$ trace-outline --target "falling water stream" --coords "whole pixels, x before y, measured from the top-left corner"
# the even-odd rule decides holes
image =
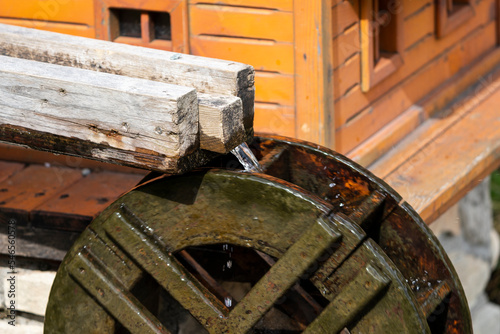
[[[231,151],[231,152],[239,161],[243,166],[247,172],[258,172],[262,173],[263,169],[262,167],[253,153],[246,143],[242,143]]]

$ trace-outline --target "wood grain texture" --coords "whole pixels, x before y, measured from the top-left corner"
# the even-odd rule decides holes
[[[18,127],[25,127],[32,130],[59,135],[66,137],[109,146],[109,150],[117,149],[133,152],[149,152],[156,155],[161,154],[174,159],[189,154],[199,147],[198,128],[198,101],[195,90],[191,88],[146,80],[125,77],[68,67],[8,57],[0,56],[0,124]]]
[[[24,168],[25,166],[23,163],[13,162],[0,161],[0,182],[1,182],[7,179]]]
[[[44,132],[35,131],[21,127],[4,126],[0,125],[0,142],[15,143],[22,146],[39,150],[51,152],[59,152],[69,156],[82,157],[115,164],[161,172],[166,173],[180,174],[191,170],[195,167],[204,165],[217,156],[217,153],[205,150],[197,150],[190,154],[174,159],[167,157],[164,155],[153,154],[149,151],[145,152],[139,151],[134,152],[117,149],[110,149],[109,144],[97,144]]]
[[[233,96],[198,94],[200,122],[200,148],[219,153],[227,153],[240,144],[245,141],[246,137],[243,122],[243,111],[241,99]]]
[[[29,214],[31,210],[40,205],[55,194],[61,191],[77,181],[82,177],[80,170],[58,167],[48,168],[38,165],[33,165],[26,168],[0,183],[0,212],[7,217],[16,219],[20,225],[26,225],[29,220]]]
[[[337,129],[337,150],[344,154],[353,149],[411,106],[431,93],[443,83],[449,80],[463,68],[490,51],[494,50],[495,44],[494,30],[497,23],[491,22],[487,26],[478,28],[461,41],[439,57],[428,63],[413,74],[409,76],[385,95],[368,105],[363,111],[347,120],[346,124]],[[349,99],[358,94],[355,86],[349,93]],[[341,109],[336,116],[342,117],[342,108],[338,106],[337,110]],[[374,90],[379,87],[375,85]],[[359,102],[353,100],[354,104]]]
[[[300,1],[294,1],[295,48],[294,53],[296,78],[295,83],[296,98],[295,102],[296,114],[296,122],[295,137],[324,145],[328,147],[335,147],[334,138],[330,130],[335,128],[333,124],[333,91],[334,85],[332,73],[333,69],[332,48],[332,0],[315,0],[310,2]]]
[[[80,232],[101,212],[121,195],[135,186],[142,179],[142,175],[110,172],[93,172],[89,175],[84,177],[35,208],[31,212],[31,222],[34,227]]]
[[[441,117],[432,118],[423,123],[412,135],[400,143],[381,159],[371,166],[370,170],[381,177],[399,192],[417,211],[428,224],[438,217],[454,204],[468,191],[500,164],[500,113],[497,108],[500,98],[500,74],[497,70],[494,75],[495,79],[485,85],[480,82],[459,101],[454,105],[454,109],[444,110]]]
[[[243,105],[244,124],[247,134],[253,134],[253,105],[255,92],[254,83],[254,69],[250,66],[238,63],[169,52],[65,35],[6,25],[0,25],[0,54],[20,58],[68,66],[136,78],[192,87],[201,93],[227,95],[233,95],[241,98]]]

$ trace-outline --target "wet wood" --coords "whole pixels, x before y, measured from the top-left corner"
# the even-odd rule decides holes
[[[244,126],[248,135],[253,132],[254,72],[252,66],[215,59],[210,59],[188,55],[90,39],[70,36],[6,25],[0,25],[0,54],[15,57],[109,73],[134,78],[145,79],[194,88],[200,93],[238,96],[242,101]],[[241,135],[239,126],[233,129],[236,133],[232,136]],[[237,114],[230,114],[234,119],[239,121]],[[228,126],[226,131],[234,131]],[[203,100],[211,100],[207,96]],[[217,119],[222,118],[218,114]]]
[[[134,187],[142,179],[142,175],[138,174],[130,174],[110,172],[93,172],[89,175],[84,177],[77,182],[65,189],[35,208],[31,212],[31,222],[33,226],[40,228],[44,228],[80,232],[101,212],[121,195]]]

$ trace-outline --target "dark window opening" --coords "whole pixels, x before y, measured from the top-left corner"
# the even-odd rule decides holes
[[[120,36],[141,38],[141,15],[140,11],[132,10],[115,10],[115,14],[117,18],[119,25],[119,34]]]
[[[155,40],[172,41],[171,20],[170,14],[166,12],[159,12],[124,9],[111,9],[111,23],[112,40],[115,40],[120,37],[124,37],[141,39],[143,43],[147,44]]]
[[[381,58],[388,58],[398,52],[397,37],[397,28],[394,24],[393,19],[394,14],[389,9],[389,5],[390,1],[386,0],[376,0],[374,3],[374,13],[375,17],[373,38],[374,52],[374,61],[375,66]]]
[[[150,20],[154,28],[154,39],[167,40],[171,41],[171,22],[169,13],[159,12],[151,12],[150,15]]]

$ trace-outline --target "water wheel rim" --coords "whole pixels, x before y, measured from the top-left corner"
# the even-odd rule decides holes
[[[303,238],[304,234],[313,233],[314,239],[325,238],[324,247],[336,242],[342,234],[344,244],[348,238],[346,231],[352,227],[354,238],[362,238],[359,228],[335,216],[327,216],[332,208],[320,199],[303,190],[285,182],[265,175],[252,175],[236,172],[210,170],[180,177],[155,180],[132,191],[110,206],[84,233],[65,259],[55,282],[47,313],[47,330],[54,332],[72,325],[67,323],[73,321],[78,322],[77,310],[86,309],[86,317],[90,314],[95,323],[85,328],[86,332],[98,331],[103,332],[112,331],[116,321],[125,321],[125,326],[133,331],[159,333],[166,332],[159,321],[135,302],[129,292],[142,271],[149,271],[156,279],[166,270],[177,265],[171,255],[189,246],[220,242],[250,246],[279,259],[283,257],[292,258],[303,253],[296,249],[313,249],[308,243],[312,237]],[[224,227],[224,233],[213,236],[213,228],[206,228],[207,236],[198,230],[189,235],[193,218],[179,212],[180,208],[174,205],[167,211],[169,226],[158,226],[158,208],[165,211],[166,200],[176,189],[185,188],[183,180],[191,184],[200,181],[193,205],[201,204],[187,215],[204,210],[210,202],[207,198],[209,194],[218,200],[219,207],[213,209],[213,213],[223,210],[222,199],[226,195],[230,208],[240,201],[234,193],[220,194],[233,188],[231,182],[250,184],[253,189],[260,189],[253,201],[247,190],[242,190],[240,196],[246,196],[249,203],[271,204],[263,195],[268,194],[276,200],[272,205],[287,205],[280,212],[290,219],[268,218],[277,223],[265,225],[276,230],[265,232],[266,236],[259,236],[263,226],[255,226],[254,215],[258,213],[264,215],[264,209],[255,207],[249,211],[246,224],[240,213],[238,224],[232,222]],[[386,288],[390,297],[404,299],[405,309],[410,311],[401,316],[401,326],[407,325],[408,332],[422,333],[428,330],[417,305],[401,275],[394,269],[387,269],[390,262],[376,244],[368,242],[361,247],[366,254],[376,253],[371,262],[362,268],[359,280],[370,280],[374,282],[373,298]],[[226,332],[230,333],[245,332],[255,324],[255,319],[244,321],[257,307],[252,300],[238,305],[249,304],[236,314],[224,309],[224,305],[212,298],[196,299],[195,306],[206,305],[200,310],[192,310],[209,331],[215,333]],[[182,274],[168,278],[173,290],[186,291]],[[60,320],[62,310],[72,314],[71,319]],[[179,196],[174,203],[190,202],[188,196]],[[309,256],[305,254],[304,258],[312,263],[317,260],[318,254]],[[210,296],[197,284],[198,296]],[[345,325],[351,326],[359,320],[347,319]],[[378,264],[377,258],[383,258],[384,265]],[[320,325],[312,323],[314,333]],[[165,260],[155,262],[154,255]],[[171,185],[177,181],[182,183],[176,187]],[[112,294],[111,301],[105,299],[108,294]],[[277,276],[271,275],[276,286]],[[294,246],[296,254],[289,255]],[[207,315],[210,309],[219,310]],[[155,271],[155,267],[161,267],[163,271]],[[110,259],[102,254],[113,254]],[[341,298],[338,293],[331,298]],[[177,209],[177,217],[171,213]],[[303,275],[303,271],[291,274]]]

